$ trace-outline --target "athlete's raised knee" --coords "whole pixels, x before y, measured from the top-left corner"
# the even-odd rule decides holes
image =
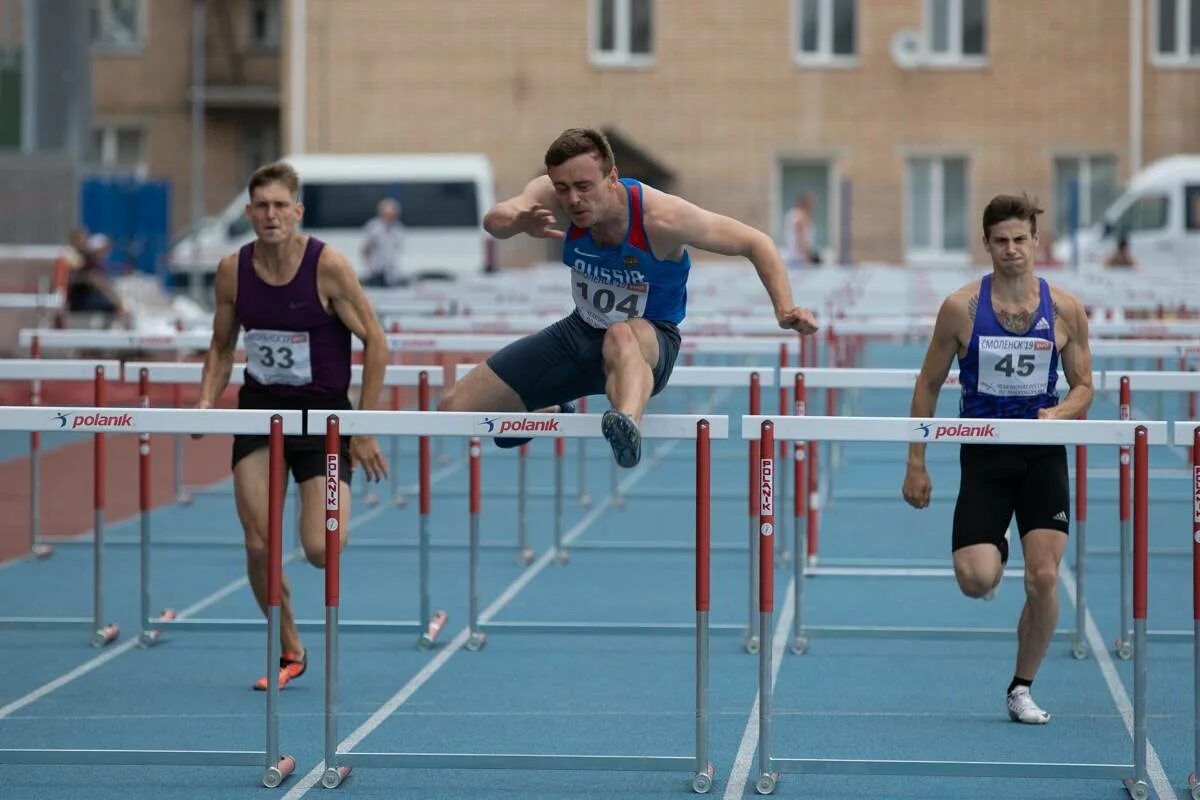
[[[995,571],[972,566],[973,567],[956,567],[955,574],[960,589],[965,596],[973,598],[979,598],[984,596],[994,587],[997,577]]]

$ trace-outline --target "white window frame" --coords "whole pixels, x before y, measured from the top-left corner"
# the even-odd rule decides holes
[[[281,45],[283,30],[283,0],[249,0],[247,4],[247,43],[254,49],[260,51],[277,51]],[[274,17],[272,21],[268,11],[269,26],[273,21],[273,37],[259,41],[254,38],[254,17],[255,7],[258,2],[264,3],[268,9],[274,8]]]
[[[1151,6],[1150,35],[1151,39],[1150,56],[1151,63],[1156,67],[1190,69],[1200,69],[1200,54],[1192,55],[1188,52],[1189,48],[1188,38],[1190,18],[1190,0],[1176,0],[1175,18],[1176,52],[1172,54],[1163,54],[1160,49],[1159,28],[1162,0],[1153,0]]]
[[[1073,160],[1077,163],[1079,179],[1079,215],[1081,220],[1088,220],[1080,223],[1081,229],[1089,227],[1100,221],[1107,207],[1096,210],[1091,209],[1091,191],[1092,187],[1091,164],[1092,160],[1098,158],[1112,158],[1119,167],[1119,157],[1113,152],[1058,152],[1053,154],[1051,162],[1051,172],[1055,171],[1057,160]],[[1060,231],[1054,230],[1055,238],[1068,236],[1070,231]],[[1052,181],[1057,185],[1057,175],[1052,173]],[[1116,197],[1120,195],[1120,186],[1114,186],[1117,191]],[[1051,214],[1051,223],[1055,220],[1057,214]],[[1055,197],[1054,201],[1057,206],[1059,198]]]
[[[589,43],[590,61],[595,66],[613,68],[644,68],[653,66],[655,62],[655,51],[653,30],[657,27],[657,9],[654,0],[647,0],[651,3],[652,27],[651,52],[647,54],[630,52],[631,41],[631,0],[614,0],[614,21],[615,33],[614,50],[604,51],[600,49],[600,27],[599,22],[600,0],[589,0],[589,24],[590,30]]]
[[[143,50],[147,38],[149,5],[147,0],[136,0],[137,14],[137,23],[136,40],[132,43],[127,44],[101,38],[91,42],[92,52],[99,54],[124,54],[139,53]],[[112,25],[112,0],[91,0],[93,7],[98,11],[100,18],[100,27],[102,31],[108,30]]]
[[[927,248],[916,248],[910,238],[912,215],[912,161],[916,159],[928,159],[932,162],[931,183],[931,197],[933,204],[930,215],[931,229],[930,241],[939,242],[944,240],[943,214],[944,194],[944,162],[948,159],[960,159],[965,162],[964,177],[966,199],[970,202],[970,176],[971,160],[968,154],[960,152],[913,152],[905,153],[904,164],[904,190],[903,217],[904,257],[906,262],[922,262],[939,265],[969,265],[971,261],[971,236],[969,215],[965,210],[963,220],[965,249],[948,250],[938,245]]]
[[[949,49],[945,52],[934,51],[934,14],[933,10],[934,0],[924,0],[923,7],[924,20],[923,39],[924,56],[922,66],[937,68],[962,68],[973,69],[987,66],[988,62],[987,50],[988,16],[987,0],[984,0],[985,26],[984,34],[985,52],[981,54],[963,54],[962,49],[963,27],[963,0],[948,0],[949,9]]]
[[[148,174],[147,145],[148,132],[145,126],[131,121],[112,121],[93,124],[93,133],[99,133],[101,140],[98,160],[95,165],[106,171],[121,171],[130,170],[143,179]],[[117,162],[118,150],[118,133],[122,130],[136,130],[140,138],[140,158],[135,164],[121,164]]]
[[[791,44],[794,63],[799,66],[810,67],[816,66],[827,67],[858,67],[858,30],[860,9],[857,0],[853,0],[855,4],[855,43],[854,52],[850,54],[838,54],[833,52],[833,0],[792,0]],[[815,52],[802,51],[802,34],[801,27],[802,13],[801,6],[807,2],[817,2],[818,48]]]

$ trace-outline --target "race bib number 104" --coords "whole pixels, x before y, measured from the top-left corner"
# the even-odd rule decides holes
[[[244,342],[247,361],[247,372],[259,382],[266,385],[272,384],[294,386],[306,385],[312,382],[312,375],[309,336],[308,332],[260,330],[246,331]]]
[[[576,307],[583,319],[593,326],[605,328],[613,323],[644,316],[648,289],[647,284],[641,283],[620,285],[595,281],[575,269],[572,273],[572,292]]]

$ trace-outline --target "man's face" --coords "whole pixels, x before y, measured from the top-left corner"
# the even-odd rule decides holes
[[[285,241],[294,234],[303,214],[303,206],[295,200],[287,187],[279,183],[269,183],[255,189],[246,208],[246,213],[255,231],[258,240],[266,244],[278,244]]]
[[[576,227],[591,227],[606,216],[613,202],[611,188],[617,179],[615,167],[606,175],[602,172],[599,158],[589,152],[574,157],[558,166],[548,168],[548,174],[552,181],[558,200]]]
[[[1020,219],[1009,219],[992,225],[984,242],[991,257],[994,269],[1002,274],[1013,275],[1021,274],[1031,268],[1037,244],[1037,236],[1032,233],[1030,223]]]

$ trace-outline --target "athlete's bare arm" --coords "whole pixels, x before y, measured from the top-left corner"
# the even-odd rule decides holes
[[[342,254],[326,246],[322,252],[318,265],[318,293],[348,329],[364,343],[363,376],[359,406],[362,411],[378,409],[389,354],[386,336],[350,264]],[[352,466],[362,464],[368,480],[380,480],[387,475],[388,466],[374,438],[369,436],[356,436],[351,439]]]
[[[219,263],[215,278],[215,310],[213,320],[213,332],[203,368],[198,408],[213,408],[227,386],[230,378],[240,324],[236,317],[235,304],[237,288],[237,254],[224,257]]]
[[[556,223],[555,211],[558,207],[552,182],[548,175],[543,175],[530,181],[519,195],[497,204],[485,214],[483,224],[485,230],[496,239],[507,239],[521,232],[536,238],[565,238],[565,232],[554,227]]]
[[[1055,335],[1060,344],[1059,355],[1070,389],[1066,396],[1057,406],[1039,410],[1039,419],[1077,419],[1084,415],[1090,407],[1094,394],[1092,379],[1092,356],[1090,350],[1087,315],[1082,303],[1068,292],[1051,288],[1055,319]]]
[[[972,297],[978,298],[978,282],[950,294],[939,309],[929,347],[915,385],[910,410],[911,417],[930,417],[934,414],[939,394],[955,358],[961,350],[963,343],[963,330],[970,330]],[[925,465],[925,443],[912,442],[909,446],[907,468],[902,490],[905,501],[917,508],[925,508],[929,503],[932,487]]]
[[[681,257],[684,248],[690,246],[721,255],[744,257],[752,263],[771,300],[780,327],[804,333],[813,333],[818,329],[811,312],[794,304],[785,266],[772,240],[762,232],[735,219],[703,209],[681,198],[645,186],[644,220],[651,243],[660,258],[675,260]]]

